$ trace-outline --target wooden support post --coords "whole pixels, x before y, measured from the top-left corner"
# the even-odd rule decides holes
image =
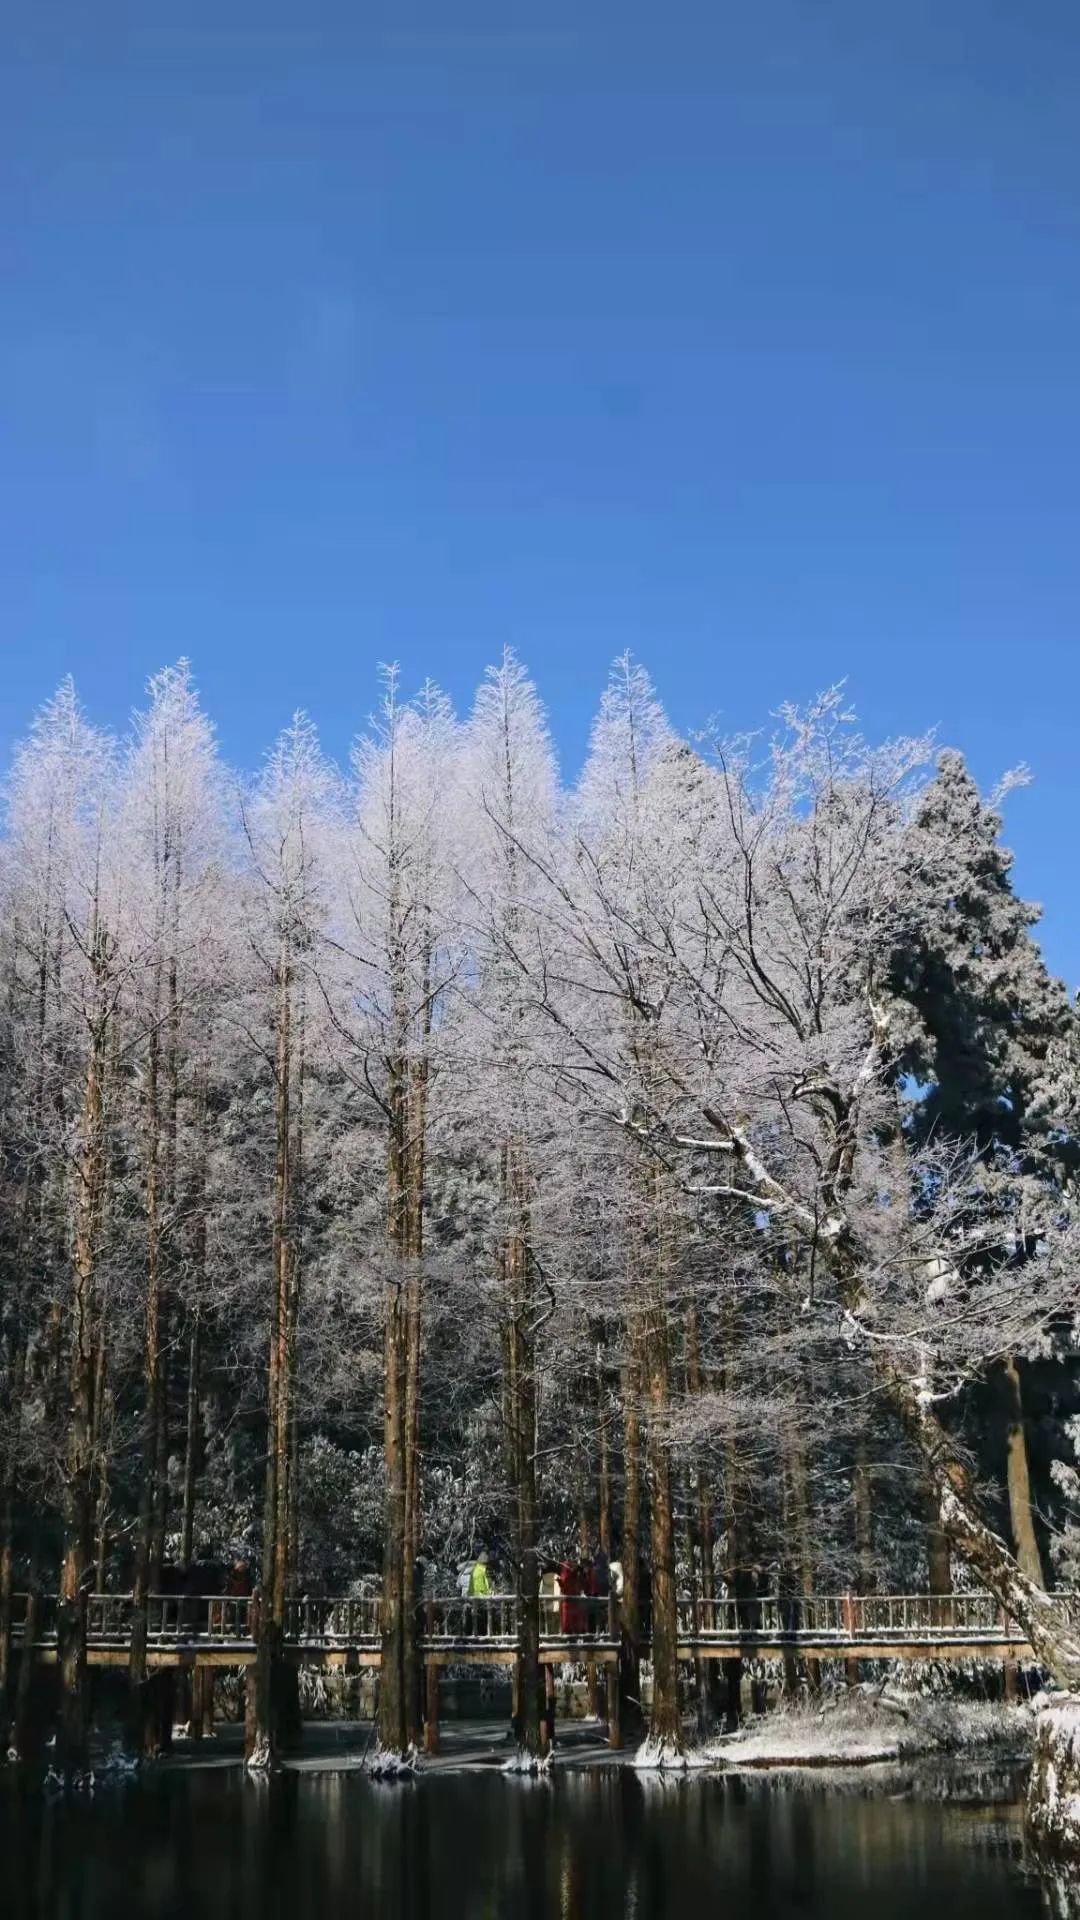
[[[554,1669],[550,1663],[544,1663],[545,1698],[545,1731],[544,1746],[545,1752],[555,1744],[556,1735],[555,1730],[555,1686]]]
[[[429,1658],[425,1663],[425,1707],[424,1738],[425,1752],[429,1754],[437,1754],[440,1746],[439,1713],[439,1667],[434,1659]]]
[[[844,1632],[853,1638],[855,1631],[855,1609],[853,1596],[848,1592],[842,1600]],[[859,1683],[860,1671],[858,1658],[850,1654],[845,1663],[846,1680],[849,1687],[856,1687]]]
[[[424,1740],[425,1752],[432,1754],[439,1752],[439,1668],[437,1662],[429,1656],[425,1662],[425,1691]],[[435,1634],[435,1598],[429,1594],[426,1601],[425,1618],[426,1635],[429,1645]]]
[[[622,1747],[622,1724],[620,1670],[621,1652],[605,1666],[606,1714],[608,1729],[608,1745],[616,1751]],[[607,1637],[619,1648],[621,1629],[621,1619],[618,1601],[613,1592],[608,1595]]]
[[[213,1736],[214,1671],[213,1666],[196,1664],[190,1676],[191,1719],[190,1724],[191,1737],[197,1741]]]
[[[618,1664],[613,1662],[606,1665],[605,1670],[606,1700],[608,1727],[608,1746],[613,1750],[619,1750],[622,1746],[621,1692],[619,1682],[619,1671]]]

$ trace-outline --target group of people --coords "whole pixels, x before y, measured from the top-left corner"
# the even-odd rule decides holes
[[[558,1561],[550,1560],[543,1564],[540,1581],[541,1625],[544,1634],[570,1636],[596,1633],[606,1622],[607,1603],[611,1597],[621,1602],[624,1585],[623,1567],[618,1557],[613,1559],[599,1542],[591,1554],[576,1558],[567,1553]],[[496,1592],[488,1550],[482,1548],[474,1560],[462,1564],[458,1571],[458,1590],[462,1599],[481,1600],[492,1597]]]
[[[621,1600],[624,1582],[622,1563],[618,1559],[612,1560],[602,1544],[598,1544],[590,1558],[573,1559],[567,1553],[560,1562],[546,1564],[540,1581],[542,1631],[570,1636],[594,1633],[604,1624],[609,1599]]]

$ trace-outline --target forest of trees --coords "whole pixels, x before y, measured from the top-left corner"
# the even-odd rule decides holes
[[[248,1757],[271,1765],[289,1718],[280,1641],[288,1596],[381,1578],[380,1742],[402,1753],[418,1733],[417,1566],[441,1593],[480,1543],[490,1549],[521,1601],[522,1743],[535,1752],[540,1562],[599,1540],[622,1557],[631,1639],[644,1576],[651,1586],[652,1738],[680,1744],[676,1595],[711,1596],[749,1564],[790,1592],[990,1586],[1060,1684],[1080,1687],[1080,1643],[1045,1592],[1077,1567],[1079,1025],[1065,989],[1046,972],[999,830],[960,756],[919,739],[867,744],[835,691],[757,737],[679,739],[633,661],[612,668],[579,782],[562,785],[537,691],[510,654],[488,674],[465,721],[432,686],[406,700],[393,673],[344,773],[325,759],[309,720],[297,715],[250,781],[223,766],[186,662],[157,674],[124,740],[97,730],[67,683],[35,719],[7,774],[0,890],[0,1738],[19,1752],[30,1684],[12,1645],[12,1594],[58,1597],[57,1767],[79,1769],[87,1745],[86,1596],[133,1592],[130,1739],[148,1749],[146,1604],[166,1564],[249,1555],[261,1590]]]

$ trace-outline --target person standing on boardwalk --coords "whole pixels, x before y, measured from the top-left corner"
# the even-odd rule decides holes
[[[482,1549],[471,1571],[469,1583],[469,1597],[474,1598],[486,1598],[491,1596],[492,1590],[489,1572],[489,1557],[486,1549]]]
[[[581,1601],[582,1583],[580,1569],[568,1556],[559,1567],[559,1586],[561,1595],[560,1610],[560,1622],[563,1635],[573,1635],[581,1632]]]

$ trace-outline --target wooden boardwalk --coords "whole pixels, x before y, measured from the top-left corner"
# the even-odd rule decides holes
[[[686,1661],[795,1656],[817,1659],[991,1660],[1032,1661],[1031,1646],[988,1593],[949,1595],[823,1595],[679,1602],[679,1658]],[[211,1596],[150,1596],[147,1657],[149,1666],[237,1666],[254,1661],[257,1599]],[[296,1664],[354,1669],[380,1665],[380,1601],[374,1594],[364,1597],[303,1597],[287,1603],[284,1638],[286,1656]],[[513,1665],[518,1653],[517,1603],[512,1595],[479,1599],[430,1598],[421,1604],[420,1654],[427,1665]],[[578,1599],[541,1602],[541,1659],[545,1664],[618,1662],[621,1638],[617,1601]],[[126,1665],[131,1642],[132,1595],[96,1594],[87,1598],[87,1660],[92,1665]],[[44,1603],[33,1643],[39,1660],[56,1659],[55,1602]],[[15,1595],[12,1640],[20,1646],[25,1636],[26,1595]],[[1080,1626],[1080,1594],[1057,1595]]]

